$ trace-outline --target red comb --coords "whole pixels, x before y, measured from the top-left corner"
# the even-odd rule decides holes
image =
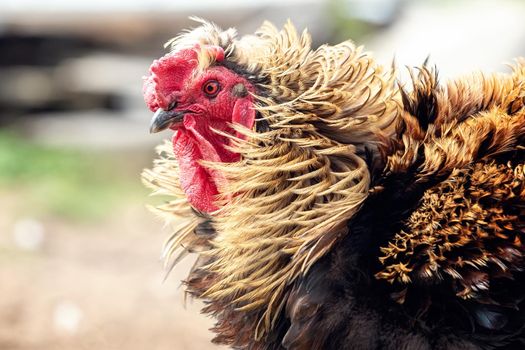
[[[144,80],[143,90],[145,102],[152,111],[156,111],[158,108],[167,109],[169,105],[171,95],[176,92],[182,90],[183,84],[186,79],[192,71],[197,65],[197,53],[192,49],[188,49],[168,54],[159,59],[154,61],[150,67],[150,75]]]
[[[150,110],[155,111],[159,108],[167,109],[172,99],[172,95],[177,92],[182,90],[185,81],[198,64],[198,44],[194,48],[181,50],[169,53],[159,59],[154,61],[150,67],[150,75],[145,78],[143,88],[144,99]],[[210,51],[215,58],[216,62],[224,59],[224,51],[221,47],[212,45],[205,45],[203,49]]]

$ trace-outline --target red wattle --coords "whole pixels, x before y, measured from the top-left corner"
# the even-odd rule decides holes
[[[227,184],[227,180],[221,172],[210,169],[200,163],[201,160],[216,162],[220,162],[231,163],[239,160],[240,155],[231,152],[224,147],[228,143],[227,139],[212,132],[209,127],[219,129],[224,128],[224,123],[220,122],[214,123],[209,121],[199,120],[195,117],[191,115],[186,115],[183,123],[178,130],[173,139],[174,151],[175,155],[179,162],[181,186],[192,206],[201,211],[209,213],[218,209],[217,205],[215,204],[219,190]]]
[[[185,129],[180,128],[174,136],[173,140],[174,152],[179,162],[180,174],[180,180],[181,186],[186,195],[188,200],[193,207],[200,211],[208,213],[218,209],[215,203],[218,192],[217,187],[213,181],[210,181],[208,172],[199,162],[202,158],[196,143]]]

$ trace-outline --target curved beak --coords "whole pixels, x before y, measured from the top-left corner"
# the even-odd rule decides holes
[[[177,123],[182,121],[184,116],[187,111],[166,111],[159,108],[154,114],[151,121],[149,129],[150,133],[156,133],[166,129],[172,125],[172,124]]]

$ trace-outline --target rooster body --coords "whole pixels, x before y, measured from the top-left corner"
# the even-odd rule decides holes
[[[168,269],[188,253],[198,253],[198,258],[185,283],[190,294],[205,301],[204,312],[216,317],[215,342],[245,349],[468,349],[521,348],[525,334],[524,248],[522,243],[525,233],[525,64],[518,62],[511,75],[476,75],[439,85],[436,72],[426,66],[413,73],[411,91],[396,84],[394,71],[377,65],[370,55],[348,42],[312,50],[308,33],[298,34],[290,22],[280,31],[266,22],[255,35],[237,39],[234,29],[224,31],[202,20],[201,26],[172,40],[172,51],[154,63],[144,85],[145,100],[155,114],[151,130],[177,129],[173,142],[162,146],[154,168],[143,173],[144,182],[156,192],[175,197],[155,210],[177,226],[164,248]]]

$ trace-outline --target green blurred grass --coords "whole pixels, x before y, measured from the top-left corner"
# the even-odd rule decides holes
[[[0,191],[9,193],[11,198],[16,198],[17,206],[23,215],[43,215],[58,216],[64,219],[90,221],[103,219],[112,213],[112,209],[130,200],[143,200],[146,193],[139,180],[140,166],[130,160],[134,158],[120,154],[110,154],[103,152],[92,152],[39,145],[10,132],[0,132]]]

